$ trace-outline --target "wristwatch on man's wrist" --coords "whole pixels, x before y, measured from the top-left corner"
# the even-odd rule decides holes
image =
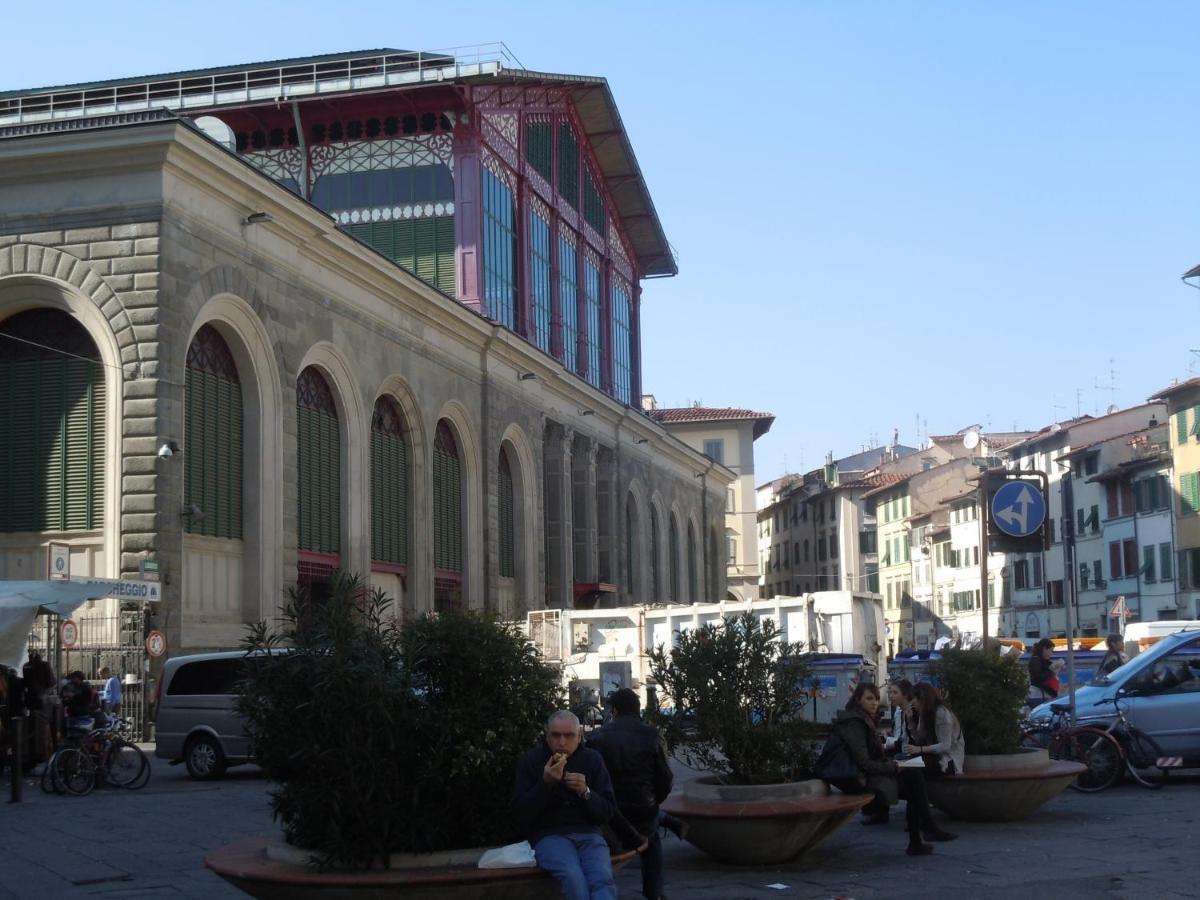
[[[586,788],[582,795],[582,797],[585,801],[590,800],[591,794],[590,788]]]

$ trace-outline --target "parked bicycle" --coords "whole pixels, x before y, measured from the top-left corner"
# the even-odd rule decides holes
[[[1022,746],[1047,750],[1052,758],[1084,763],[1087,768],[1070,785],[1077,790],[1091,792],[1103,790],[1116,782],[1126,771],[1138,784],[1151,789],[1158,789],[1165,785],[1170,771],[1160,747],[1154,739],[1131,723],[1120,706],[1120,698],[1113,698],[1102,702],[1113,704],[1117,716],[1107,725],[1097,723],[1069,726],[1067,718],[1068,708],[1064,703],[1052,706],[1052,719],[1048,725],[1037,725],[1026,729],[1021,736]]]
[[[69,728],[63,743],[49,759],[43,772],[41,782],[42,789],[48,793],[67,793],[79,796],[88,794],[101,782],[128,789],[139,789],[149,782],[151,764],[141,749],[124,737],[131,729],[131,723],[124,719],[114,718],[100,728]]]

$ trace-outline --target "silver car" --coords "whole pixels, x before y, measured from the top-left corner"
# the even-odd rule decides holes
[[[1200,767],[1200,630],[1186,630],[1165,637],[1108,675],[1099,677],[1076,691],[1076,711],[1080,722],[1107,724],[1113,720],[1113,708],[1110,701],[1116,696],[1122,699],[1121,706],[1132,723],[1156,740],[1164,755],[1182,757],[1184,767]],[[1055,700],[1042,704],[1032,711],[1030,718],[1036,722],[1049,722],[1052,704],[1064,705],[1066,698],[1061,696]]]
[[[191,776],[198,779],[214,779],[223,775],[227,767],[252,762],[252,753],[244,719],[236,712],[234,687],[243,675],[249,662],[244,652],[234,651],[174,657],[167,661],[161,677],[156,719],[156,756],[175,763],[183,762]]]

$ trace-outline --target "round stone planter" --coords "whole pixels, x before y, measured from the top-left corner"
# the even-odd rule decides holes
[[[539,868],[479,869],[476,865],[485,848],[433,854],[394,854],[389,861],[391,868],[359,871],[318,871],[309,865],[309,853],[261,834],[214,850],[206,855],[204,864],[234,886],[253,897],[274,900],[313,898],[387,898],[408,897],[435,900],[551,900],[562,897],[558,882]],[[614,872],[637,855],[631,851],[613,857]]]
[[[680,793],[672,794],[662,805],[662,809],[686,821],[689,826],[687,840],[717,860],[737,864],[775,864],[795,859],[813,848],[851,818],[872,799],[870,795],[832,795],[824,781],[817,780],[771,785],[723,785],[711,776],[685,783]]]
[[[930,803],[953,818],[970,821],[1017,821],[1026,819],[1047,802],[1063,791],[1086,766],[1080,763],[1051,760],[1046,750],[1023,750],[1015,754],[995,755],[969,755],[965,757],[963,773],[953,776],[925,779]]]

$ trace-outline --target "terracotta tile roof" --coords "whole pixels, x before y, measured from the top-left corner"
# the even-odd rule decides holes
[[[1160,399],[1165,399],[1174,394],[1196,388],[1200,388],[1200,377],[1195,377],[1169,386],[1152,395],[1149,399],[1153,400]]]
[[[656,408],[647,411],[647,415],[661,424],[667,425],[671,424],[698,423],[718,421],[754,421],[754,438],[756,439],[766,433],[773,423],[775,418],[773,414],[737,408],[714,408],[694,406],[679,408]]]
[[[1035,433],[1027,431],[1018,431],[1016,432],[987,432],[983,433],[992,449],[997,450],[1003,449],[1029,437]],[[939,444],[961,442],[963,435],[958,433],[953,435],[932,435],[928,437],[931,442]]]
[[[898,485],[906,482],[921,472],[913,472],[908,474],[886,473],[878,473],[862,479],[872,487],[863,497],[868,497],[880,493]]]

